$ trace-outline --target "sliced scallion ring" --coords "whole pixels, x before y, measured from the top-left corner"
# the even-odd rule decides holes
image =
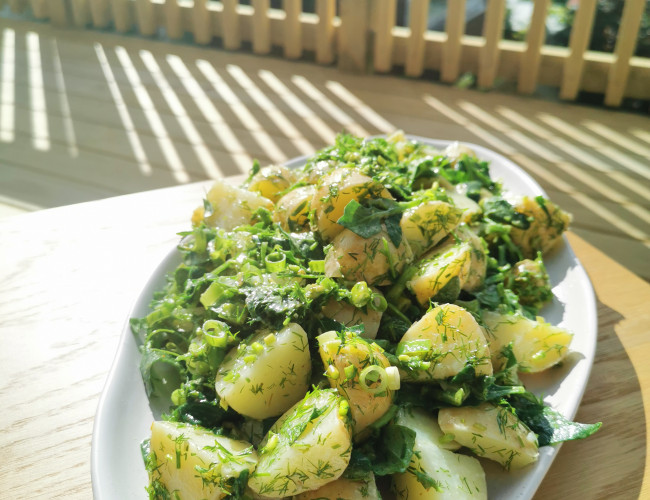
[[[401,381],[398,368],[393,366],[390,366],[385,369],[388,390],[399,390],[401,385]]]
[[[275,272],[280,272],[286,269],[286,255],[281,252],[273,252],[265,257],[265,266],[267,271],[272,273]]]
[[[387,386],[387,375],[385,370],[381,366],[371,365],[363,369],[359,377],[359,382],[362,388],[367,392],[371,394],[375,394],[385,390]],[[370,385],[377,383],[377,385],[373,387]]]

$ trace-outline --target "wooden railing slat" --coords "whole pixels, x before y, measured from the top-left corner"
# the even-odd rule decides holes
[[[182,19],[180,7],[177,0],[165,0],[164,10],[165,14],[165,23],[167,34],[171,39],[180,39],[183,35],[184,30],[183,29]]]
[[[223,43],[225,49],[232,50],[238,50],[241,46],[241,38],[239,18],[237,11],[238,0],[222,0],[223,7],[222,18],[222,23]]]
[[[570,52],[564,63],[560,95],[561,99],[574,100],[580,88],[584,66],[584,54],[588,47],[591,38],[597,3],[597,0],[581,0],[572,26],[569,44]]]
[[[376,12],[374,31],[374,37],[373,60],[374,70],[378,72],[389,72],[392,68],[393,40],[392,28],[396,25],[396,0],[374,0],[373,8]]]
[[[90,0],[90,9],[92,21],[94,26],[98,28],[103,28],[107,27],[111,20],[111,16],[110,7],[108,0]]]
[[[268,11],[270,7],[270,0],[253,0],[252,4],[254,8],[253,21],[253,32],[252,36],[253,48],[253,52],[262,55],[267,54],[271,51],[270,30],[270,21],[268,15]]]
[[[285,19],[284,24],[284,57],[288,59],[296,59],[302,57],[302,33],[300,19],[300,15],[302,11],[302,0],[284,0]]]
[[[369,5],[368,0],[340,0],[340,9],[341,25],[338,34],[338,67],[345,71],[351,71],[362,72],[366,70],[367,62],[369,14]]]
[[[71,0],[72,15],[73,21],[75,26],[80,27],[85,27],[91,22],[89,5],[88,4],[88,0]]]
[[[38,19],[44,19],[48,17],[47,0],[31,0],[29,2],[33,15]]]
[[[48,6],[47,8],[49,12],[48,14],[52,24],[58,27],[65,27],[69,25],[69,18],[68,5],[66,0],[48,0]]]
[[[518,93],[531,94],[536,90],[541,58],[541,48],[544,42],[545,36],[545,22],[550,0],[535,0],[533,13],[527,37],[527,49],[521,56],[519,68],[518,85]]]
[[[427,29],[429,2],[428,0],[412,0],[410,4],[409,21],[410,35],[408,44],[405,68],[405,72],[406,76],[415,77],[420,77],[424,69],[425,41],[424,35]]]
[[[207,0],[194,0],[192,16],[194,41],[198,44],[207,44],[211,42],[212,38],[212,31],[211,16],[207,4]]]
[[[316,0],[316,12],[319,18],[319,22],[317,27],[316,44],[316,62],[320,64],[331,64],[334,60],[334,28],[333,21],[335,16],[336,0]]]
[[[131,9],[131,0],[111,0],[112,11],[116,30],[120,32],[127,32],[131,30],[133,26],[133,19]]]
[[[13,13],[19,14],[23,13],[27,5],[27,0],[9,0],[9,2],[10,8]]]
[[[136,0],[135,9],[137,22],[140,33],[146,36],[150,36],[155,34],[157,30],[157,26],[154,7],[150,0]]]
[[[460,67],[462,47],[462,40],[465,30],[465,22],[466,0],[448,0],[447,5],[447,19],[446,26],[447,40],[444,46],[441,73],[440,77],[443,82],[452,83],[458,78]]]
[[[615,51],[616,60],[609,68],[607,87],[605,94],[605,105],[610,106],[620,106],[624,95],[629,75],[630,59],[633,55],[636,47],[639,30],[645,6],[644,0],[627,0],[625,3],[621,20],[619,27]]]
[[[482,88],[492,88],[498,70],[500,50],[499,49],[499,42],[502,37],[503,29],[505,20],[506,4],[505,0],[489,0],[488,2],[483,25],[483,35],[485,39],[485,44],[482,48],[479,55],[478,78],[478,86]]]

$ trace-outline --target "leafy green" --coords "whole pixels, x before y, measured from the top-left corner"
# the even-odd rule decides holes
[[[394,246],[397,247],[401,244],[402,233],[400,225],[401,214],[403,210],[401,206],[393,200],[382,198],[368,200],[363,200],[363,205],[356,200],[352,200],[346,205],[343,215],[338,219],[338,223],[363,238],[368,238],[382,232],[382,222],[385,224],[387,232]]]

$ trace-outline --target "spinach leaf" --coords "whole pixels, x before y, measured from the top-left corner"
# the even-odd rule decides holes
[[[399,223],[403,209],[398,203],[393,200],[382,198],[370,200],[363,200],[363,205],[356,200],[352,200],[346,205],[343,215],[338,219],[338,223],[363,238],[368,238],[382,231],[382,222],[384,222],[390,239],[394,246],[398,247],[401,241],[402,235],[401,228]]]

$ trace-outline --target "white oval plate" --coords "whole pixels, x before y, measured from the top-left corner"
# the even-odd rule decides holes
[[[140,451],[140,442],[149,436],[154,414],[147,399],[138,366],[140,354],[127,320],[125,324],[117,354],[100,400],[94,424],[91,459],[91,470],[94,496],[96,500],[146,499],[147,476]],[[544,260],[553,286],[554,300],[541,312],[547,321],[576,333],[570,347],[573,353],[561,368],[524,379],[528,388],[539,395],[545,395],[544,400],[568,418],[574,418],[587,384],[595,353],[597,334],[597,313],[595,297],[589,278],[565,238],[563,245]],[[528,500],[532,498],[558,452],[559,446],[548,446],[540,449],[540,457],[537,463],[523,470],[507,473],[491,462],[483,461],[488,480],[489,499]],[[522,169],[506,158],[484,147],[468,144],[482,160],[489,161],[492,178],[502,180],[505,189],[513,193],[532,196],[545,195],[541,187]],[[174,269],[181,259],[174,248],[152,274],[135,303],[129,317],[142,317],[149,313],[149,304],[154,292],[164,286],[166,273]],[[443,149],[450,141],[433,140],[414,136],[407,137]],[[287,163],[291,168],[304,164],[306,158],[297,158]]]

